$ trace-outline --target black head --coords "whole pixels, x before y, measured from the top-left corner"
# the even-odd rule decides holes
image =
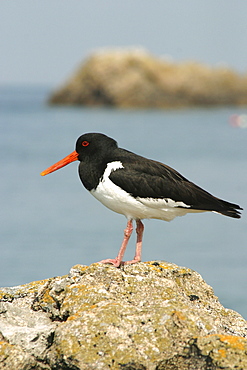
[[[78,160],[81,162],[79,166],[80,177],[82,178],[81,172],[84,165],[88,166],[90,163],[94,165],[94,170],[100,168],[101,173],[105,167],[108,158],[112,158],[112,152],[118,148],[117,143],[115,140],[103,134],[97,133],[88,133],[79,137],[76,143],[76,150],[41,173],[42,177],[61,168],[65,166],[74,161]],[[91,171],[88,167],[85,171]]]
[[[107,156],[108,152],[118,147],[117,142],[113,139],[103,134],[99,133],[86,133],[79,137],[77,140],[75,149],[78,154],[78,158],[81,162],[85,160],[85,159],[89,157],[92,159],[95,155],[102,157],[100,158]]]

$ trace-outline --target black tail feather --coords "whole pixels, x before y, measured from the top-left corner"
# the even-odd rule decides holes
[[[223,215],[234,218],[241,218],[241,213],[240,211],[244,209],[240,207],[240,206],[236,204],[232,204],[228,202],[224,201],[220,201],[222,202],[223,209],[216,210],[214,211],[218,212]]]
[[[228,202],[215,197],[211,196],[211,201],[206,204],[202,204],[197,206],[193,206],[190,208],[196,209],[200,209],[202,210],[216,212],[229,217],[236,218],[241,218],[241,213],[240,211],[244,209],[239,206],[239,205],[231,203]]]

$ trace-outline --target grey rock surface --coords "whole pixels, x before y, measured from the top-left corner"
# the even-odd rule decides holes
[[[222,306],[211,289],[197,272],[167,262],[155,261],[115,268],[109,265],[95,264],[88,266],[77,265],[72,268],[69,275],[49,279],[11,288],[0,289],[0,369],[67,369],[71,370],[88,369],[145,369],[149,370],[190,369],[247,369],[247,322],[237,313]]]

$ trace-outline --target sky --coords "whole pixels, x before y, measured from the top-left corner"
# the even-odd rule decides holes
[[[159,57],[167,56],[177,62],[189,60],[194,60],[215,66],[224,64],[240,72],[247,72],[247,1],[239,0],[188,0],[182,1],[172,0],[43,0],[0,0],[0,85],[27,84],[39,84],[53,86],[61,84],[74,72],[87,56],[98,49],[140,47]]]

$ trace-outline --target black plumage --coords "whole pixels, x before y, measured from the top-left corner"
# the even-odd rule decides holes
[[[79,160],[81,160],[79,167],[79,174],[82,182],[88,191],[96,188],[109,162],[119,161],[123,164],[123,168],[113,171],[109,177],[112,182],[136,198],[172,199],[176,202],[182,202],[189,206],[191,210],[214,211],[230,217],[237,218],[241,218],[240,210],[242,209],[239,205],[228,202],[218,198],[212,195],[187,179],[174,169],[160,162],[148,159],[124,149],[119,148],[116,141],[102,134],[83,134],[77,141],[76,150],[79,154]],[[89,141],[92,147],[84,147],[80,144],[84,141]]]
[[[119,148],[116,141],[103,134],[97,133],[88,133],[79,137],[76,143],[76,150],[40,174],[45,175],[62,167],[75,160],[79,160],[79,176],[86,189],[97,199],[107,207],[116,212],[125,215],[128,221],[124,234],[124,239],[116,259],[105,259],[101,263],[110,263],[117,267],[123,264],[131,264],[141,261],[142,238],[144,226],[141,220],[145,218],[154,218],[169,221],[178,216],[182,216],[189,212],[200,212],[209,211],[216,212],[229,217],[240,218],[242,209],[239,205],[225,201],[212,195],[184,177],[174,169],[164,164],[141,156],[124,149]],[[126,262],[122,262],[127,245],[133,229],[132,220],[136,220],[136,230],[137,236],[136,251],[134,259]]]

